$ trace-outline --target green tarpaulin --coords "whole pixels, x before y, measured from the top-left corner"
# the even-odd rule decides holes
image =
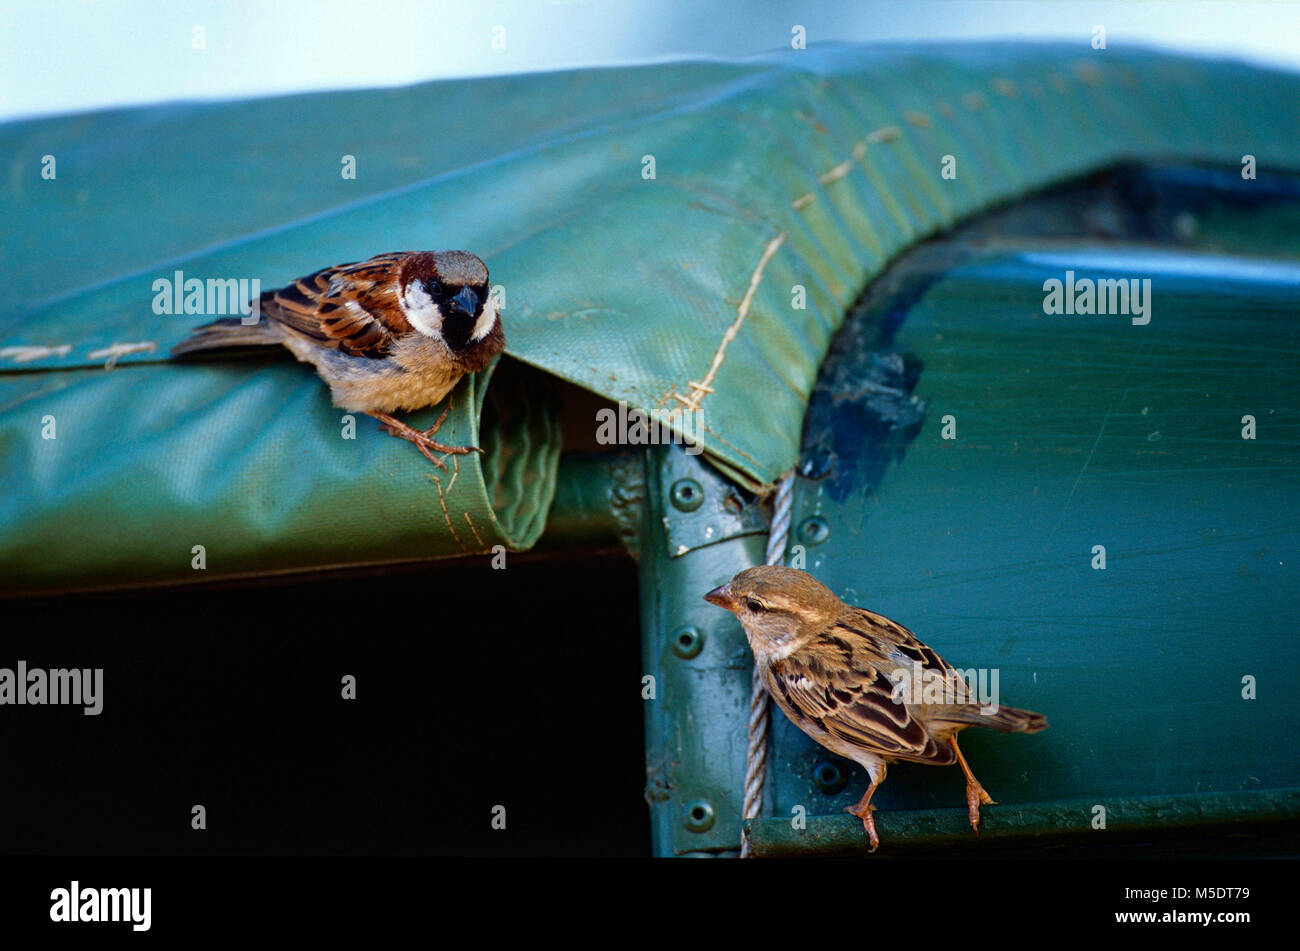
[[[200,545],[208,576],[275,572],[532,546],[542,532],[555,485],[561,439],[549,374],[682,425],[683,413],[699,409],[708,459],[752,489],[766,486],[796,461],[804,409],[822,358],[850,302],[889,259],[924,236],[992,204],[1120,160],[1170,158],[1238,166],[1248,154],[1263,168],[1298,167],[1300,77],[1236,64],[1071,46],[816,48],[732,63],[686,63],[436,83],[395,91],[323,94],[214,105],[175,105],[0,125],[6,273],[14,290],[0,305],[0,582],[8,592],[193,579]],[[362,417],[353,437],[315,374],[286,354],[183,364],[168,361],[166,351],[206,317],[154,313],[158,278],[257,279],[268,289],[323,266],[390,250],[451,247],[480,253],[503,292],[509,357],[459,389],[443,439],[484,446],[446,474]]]

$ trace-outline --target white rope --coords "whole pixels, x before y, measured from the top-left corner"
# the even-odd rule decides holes
[[[757,818],[761,812],[766,773],[769,709],[768,696],[756,663],[751,676],[751,696],[748,725],[748,740],[742,818],[746,820]],[[778,481],[765,561],[767,565],[783,565],[789,534],[792,507],[793,472],[789,472]],[[742,827],[741,858],[752,857],[748,837]]]

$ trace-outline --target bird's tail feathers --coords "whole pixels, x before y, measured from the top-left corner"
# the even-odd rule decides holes
[[[173,347],[170,354],[177,356],[208,350],[280,344],[281,339],[264,318],[253,324],[244,324],[241,317],[226,317],[195,328],[190,336]]]
[[[945,713],[943,719],[956,723],[981,727],[1003,733],[1035,733],[1049,728],[1045,715],[1022,709],[1004,706],[999,707],[996,713],[983,713],[977,704],[958,708],[950,713]]]

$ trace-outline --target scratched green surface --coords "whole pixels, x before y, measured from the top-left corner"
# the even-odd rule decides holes
[[[323,265],[399,248],[468,247],[483,255],[503,289],[510,358],[664,416],[700,381],[712,384],[703,405],[709,459],[752,487],[769,483],[797,459],[799,426],[822,357],[847,305],[890,258],[925,235],[1001,200],[1121,159],[1170,156],[1234,166],[1248,150],[1265,170],[1297,166],[1300,77],[1236,64],[1113,49],[1100,56],[1071,45],[793,49],[741,62],[684,63],[435,83],[398,90],[323,94],[221,104],[182,104],[0,125],[7,175],[0,181],[6,277],[14,292],[0,300],[0,575],[6,591],[187,578],[191,545],[221,539],[212,574],[266,572],[467,552],[498,542],[525,549],[539,536],[554,489],[558,434],[538,414],[518,441],[503,432],[489,466],[511,459],[522,467],[494,472],[466,459],[457,482],[431,483],[425,460],[364,425],[355,442],[338,439],[339,420],[317,380],[291,361],[172,366],[162,356],[198,319],[152,314],[153,282],[158,276],[255,277],[271,287]],[[448,434],[477,433],[479,399],[463,391]],[[105,371],[102,350],[116,344],[152,344]],[[535,387],[516,387],[501,405],[545,403]],[[45,415],[64,419],[57,447],[40,438]],[[52,347],[45,355],[19,363],[14,347]],[[40,178],[43,155],[56,157],[57,179]],[[938,175],[945,154],[958,159],[956,179]],[[792,309],[793,286],[807,288],[807,308]],[[341,178],[341,160],[356,157],[357,179]],[[470,542],[465,514],[486,533]],[[752,281],[755,289],[742,324],[741,303]]]

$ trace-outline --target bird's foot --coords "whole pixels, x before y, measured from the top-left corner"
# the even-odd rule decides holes
[[[858,805],[845,807],[845,812],[860,818],[870,841],[870,852],[874,852],[878,849],[880,842],[875,826],[873,814],[877,807],[869,803],[864,804],[860,803]]]
[[[957,736],[954,734],[949,737],[949,742],[954,749],[956,761],[961,768],[965,777],[969,820],[974,832],[978,837],[980,816],[979,809],[980,805],[996,804],[978,781],[971,770],[962,753],[958,744]]]
[[[412,442],[429,461],[446,471],[447,467],[443,461],[432,454],[436,451],[445,454],[464,455],[474,452],[484,452],[480,447],[459,447],[446,445],[433,439],[433,435],[438,431],[445,420],[451,407],[450,402],[436,422],[429,429],[421,431],[397,420],[390,415],[376,413],[372,414],[381,424],[381,429],[396,437]]]
[[[979,835],[980,805],[988,805],[996,803],[980,784],[974,782],[967,784],[966,792],[967,796],[969,821],[975,834]]]

